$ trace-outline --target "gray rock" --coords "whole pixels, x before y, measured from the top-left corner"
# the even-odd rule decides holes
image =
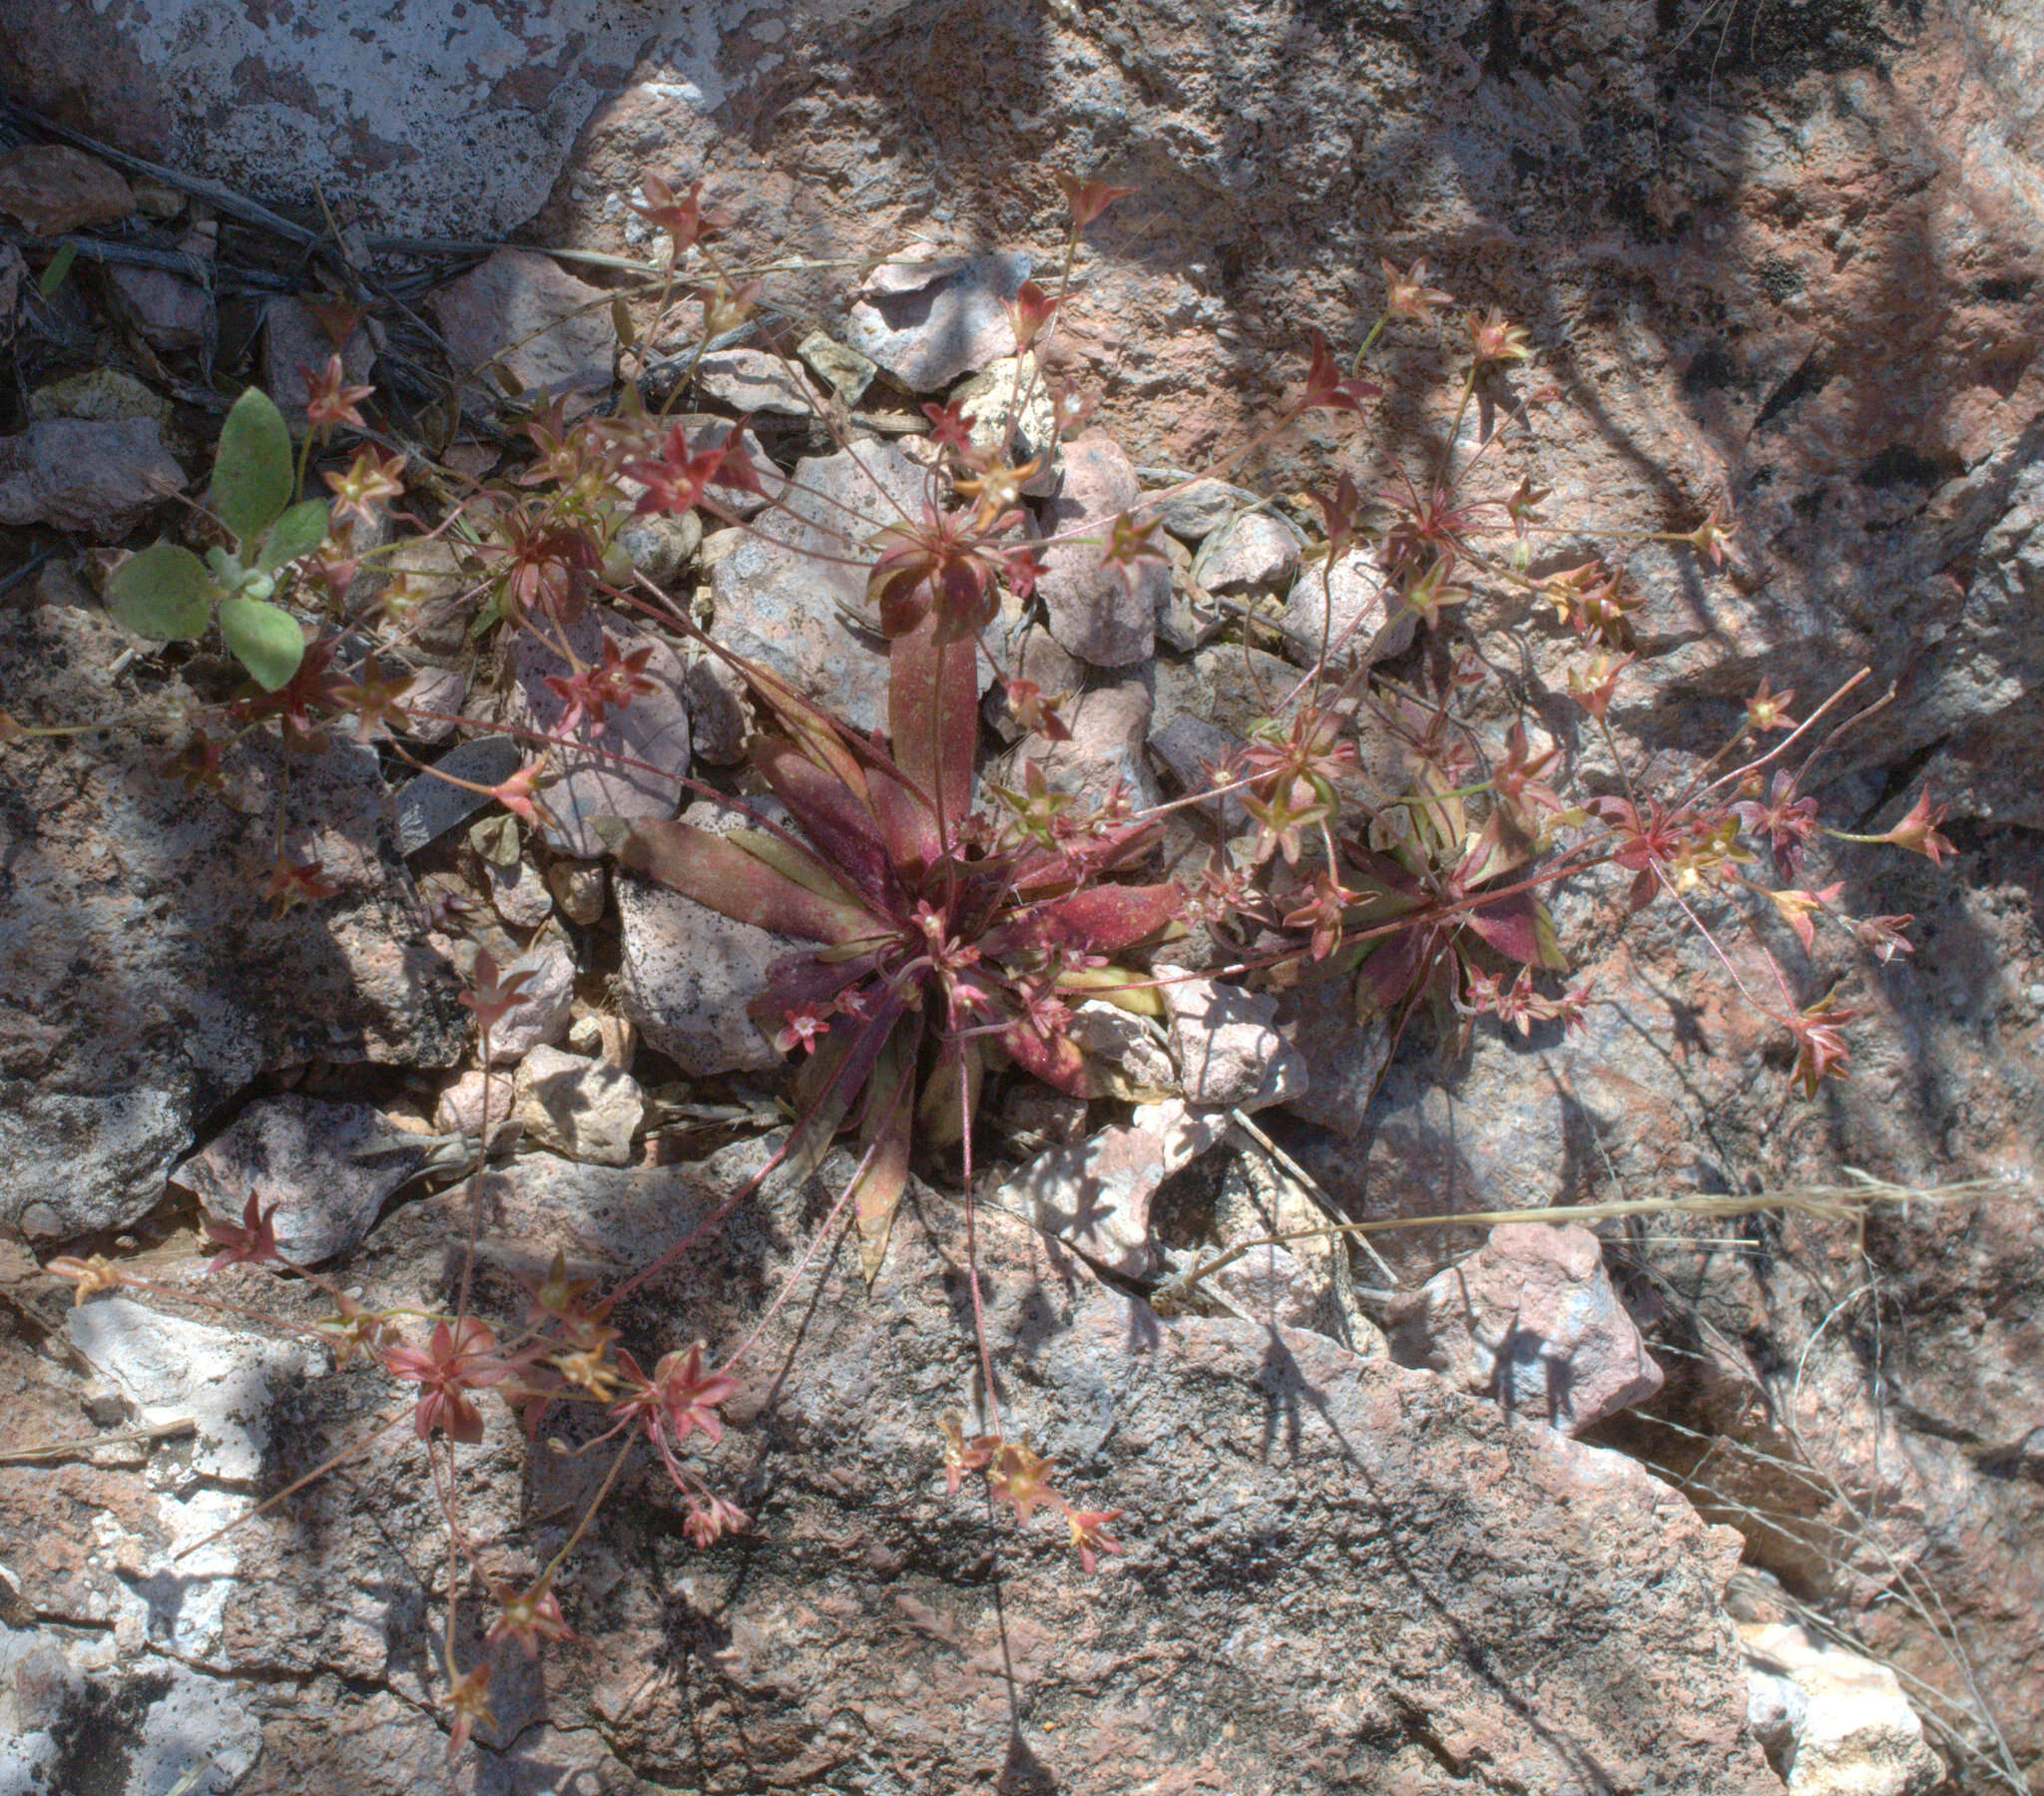
[[[1338,660],[1352,655],[1374,661],[1401,654],[1410,646],[1417,623],[1416,616],[1396,602],[1387,620],[1384,583],[1378,573],[1353,553],[1323,572],[1324,563],[1311,563],[1300,569],[1288,592],[1281,623],[1286,639],[1286,653],[1307,666],[1331,643]],[[1330,602],[1332,631],[1328,631]]]
[[[880,266],[869,279],[848,315],[845,334],[850,346],[883,368],[913,393],[935,393],[957,378],[1015,350],[1014,333],[1004,307],[1030,273],[1031,259],[1024,253],[999,253]],[[908,254],[925,253],[927,245],[914,245]]]
[[[1147,1020],[1104,1001],[1094,1000],[1073,1007],[1069,1031],[1071,1042],[1098,1061],[1103,1078],[1093,1096],[1139,1098],[1148,1103],[1178,1095],[1177,1071],[1161,1032]]]
[[[164,353],[201,349],[212,341],[217,330],[212,296],[205,287],[166,270],[118,265],[108,267],[109,284],[124,312],[152,347]]]
[[[1292,529],[1267,513],[1252,513],[1237,518],[1205,540],[1192,568],[1192,579],[1209,592],[1232,593],[1277,586],[1289,580],[1299,566],[1300,544]]]
[[[1278,995],[1278,1030],[1306,1068],[1306,1088],[1284,1102],[1289,1113],[1350,1138],[1362,1131],[1392,1048],[1390,1030],[1381,1017],[1359,1022],[1355,1012],[1352,975],[1309,967],[1298,984]]]
[[[1150,502],[1170,535],[1189,544],[1200,544],[1224,527],[1230,520],[1259,503],[1259,496],[1233,484],[1213,479],[1199,479]]]
[[[204,1675],[172,1660],[165,1668],[169,1686],[143,1711],[124,1796],[230,1796],[254,1766],[262,1748],[261,1722],[246,1703],[244,1691],[231,1681]]]
[[[119,1295],[108,1295],[67,1311],[63,1324],[67,1341],[99,1372],[119,1384],[148,1425],[190,1417],[196,1425],[191,1466],[202,1477],[245,1484],[260,1476],[274,1438],[271,1420],[276,1398],[323,1361],[323,1355],[302,1345],[189,1320]]]
[[[706,653],[697,657],[689,666],[684,687],[691,713],[692,745],[697,756],[715,766],[734,766],[744,759],[751,726],[746,682],[738,673],[719,657]]]
[[[624,1166],[635,1158],[634,1139],[646,1123],[645,1096],[636,1081],[620,1068],[540,1045],[526,1054],[518,1070],[514,1114],[530,1142],[559,1151],[578,1161]]]
[[[490,1042],[492,1064],[500,1066],[512,1064],[542,1045],[554,1046],[565,1040],[571,1023],[576,969],[573,954],[558,935],[551,934],[538,941],[525,955],[500,968],[500,976],[527,970],[534,976],[520,989],[519,999],[492,1028]]]
[[[1177,978],[1185,969],[1159,965],[1158,976],[1171,982],[1159,987],[1171,1015],[1171,1041],[1186,1099],[1195,1104],[1255,1111],[1303,1098],[1311,1077],[1304,1056],[1286,1044],[1277,1027],[1278,999],[1205,978]]]
[[[11,1170],[0,1217],[44,1238],[120,1226],[157,1202],[169,1167],[190,1148],[192,1124],[267,1070],[319,1061],[451,1065],[467,1035],[452,968],[429,946],[414,892],[389,840],[388,801],[373,752],[338,739],[320,756],[292,755],[286,784],[280,750],[261,732],[245,736],[223,761],[229,794],[194,793],[159,771],[186,739],[140,721],[109,735],[15,741],[6,752],[10,805],[0,817],[0,850],[10,881],[0,916],[0,1153]],[[0,615],[0,685],[26,714],[81,718],[117,714],[130,704],[106,671],[124,641],[110,621],[88,611],[47,609]],[[292,853],[316,858],[335,896],[274,918],[261,895],[279,805]],[[173,680],[158,701],[192,696]]]
[[[1023,762],[1035,761],[1053,789],[1078,795],[1084,803],[1096,803],[1119,781],[1132,802],[1140,806],[1155,804],[1160,795],[1143,750],[1153,707],[1149,669],[1134,669],[1111,680],[1088,688],[1066,702],[1062,713],[1071,732],[1069,739],[1054,741],[1042,735],[1027,735],[1009,758],[1003,783],[1013,786],[1021,779]]]
[[[483,868],[491,903],[503,921],[518,930],[533,930],[544,924],[553,913],[554,896],[537,867],[529,859],[515,858],[506,866],[485,858]]]
[[[677,515],[658,513],[633,517],[619,530],[617,541],[629,557],[634,570],[659,586],[668,584],[692,561],[701,545],[704,532],[700,516],[693,510]]]
[[[816,417],[824,408],[822,399],[797,365],[791,365],[768,351],[741,347],[706,352],[694,365],[693,381],[700,393],[743,414],[762,413],[800,418]]]
[[[603,864],[557,861],[548,866],[547,884],[562,913],[572,922],[583,927],[594,925],[604,915],[608,888],[607,871]]]
[[[1572,1435],[1656,1393],[1664,1381],[1604,1269],[1601,1242],[1585,1228],[1529,1221],[1494,1226],[1483,1250],[1434,1276],[1421,1290],[1392,1298],[1385,1313],[1394,1353],[1401,1363],[1433,1369],[1464,1390],[1494,1396],[1510,1413]]]
[[[568,274],[554,258],[526,250],[505,248],[427,300],[444,338],[457,376],[484,375],[500,361],[527,392],[567,397],[584,408],[612,383],[616,338],[607,293]]]
[[[1149,1225],[1150,1205],[1162,1183],[1220,1140],[1228,1127],[1225,1118],[1191,1112],[1182,1100],[1140,1106],[1132,1122],[1108,1125],[1083,1142],[1050,1148],[1033,1159],[1002,1187],[997,1200],[1105,1267],[1126,1276],[1141,1276],[1157,1261]]]
[[[173,1179],[199,1196],[210,1216],[239,1225],[252,1192],[263,1208],[275,1203],[273,1223],[280,1252],[291,1261],[311,1264],[346,1252],[368,1234],[384,1201],[427,1161],[431,1145],[421,1137],[394,1129],[368,1105],[328,1103],[290,1093],[252,1104],[228,1129],[178,1166]]]
[[[128,417],[93,420],[55,418],[33,424],[23,433],[0,439],[0,525],[40,524],[113,542],[133,531],[147,509],[186,486],[185,472],[164,446],[155,418]]]
[[[813,375],[825,382],[846,406],[857,406],[879,370],[874,362],[820,331],[812,331],[797,345],[797,354]]]
[[[918,516],[928,488],[926,471],[897,443],[865,442],[831,455],[799,461],[785,509],[736,543],[711,574],[719,640],[736,653],[762,663],[862,730],[885,727],[887,665],[881,641],[845,621],[865,617],[865,568],[877,554],[866,546],[874,531],[907,515]]]
[[[1148,748],[1174,777],[1181,792],[1188,793],[1211,788],[1215,768],[1225,771],[1233,754],[1242,747],[1242,739],[1191,712],[1182,711],[1148,735]],[[1248,818],[1239,794],[1230,794],[1213,800],[1202,812],[1211,816],[1218,809],[1222,836],[1230,837],[1246,825]]]
[[[542,837],[555,851],[587,859],[604,851],[592,819],[604,817],[673,817],[679,808],[690,761],[690,721],[684,692],[685,663],[670,643],[591,609],[562,635],[587,666],[599,663],[606,638],[625,656],[649,647],[652,655],[643,672],[656,688],[608,711],[601,736],[588,739],[588,747],[556,747],[540,795],[553,820],[541,822]],[[548,676],[566,676],[570,668],[553,646],[530,632],[519,634],[510,654],[512,684],[506,703],[506,722],[543,733],[560,730],[568,702],[544,682]]]
[[[263,386],[274,403],[288,415],[303,413],[308,388],[307,369],[316,378],[336,351],[334,343],[301,300],[281,295],[266,300],[263,307]],[[366,323],[357,322],[338,349],[348,384],[371,384],[377,352]]]
[[[399,852],[409,857],[493,802],[488,796],[430,773],[420,773],[405,783],[395,795],[395,832]],[[467,737],[432,764],[458,779],[485,786],[498,784],[517,770],[524,758],[517,739],[506,734]]]
[[[1043,553],[1047,569],[1038,584],[1053,636],[1073,654],[1096,667],[1120,667],[1147,660],[1153,653],[1157,615],[1170,598],[1169,566],[1145,563],[1128,575],[1102,563],[1110,526],[1119,514],[1137,512],[1141,499],[1140,483],[1124,451],[1107,435],[1093,431],[1066,444],[1058,492],[1043,508],[1044,528],[1062,538],[1084,538],[1056,542]]]
[[[782,1058],[749,1016],[747,1006],[765,990],[771,965],[804,944],[729,918],[665,886],[621,874],[616,882],[622,941],[620,998],[625,1012],[651,1044],[694,1078],[776,1067]],[[698,803],[685,816],[700,827],[715,827],[720,807]],[[746,821],[735,812],[724,811],[727,828]]]
[[[205,14],[205,29],[184,29],[184,12],[80,15],[70,0],[19,0],[0,15],[0,47],[10,71],[22,71],[21,102],[47,112],[69,100],[81,125],[178,169],[211,176],[317,221],[317,195],[349,196],[371,229],[497,240],[542,208],[592,110],[625,83],[647,43],[652,15],[642,7],[561,6],[557,0],[507,0],[482,8],[366,8],[333,33],[305,34],[298,16],[269,11]],[[692,88],[700,105],[716,107],[723,89],[708,66],[698,71],[711,89]]]

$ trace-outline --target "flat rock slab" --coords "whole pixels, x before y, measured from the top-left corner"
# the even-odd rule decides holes
[[[1139,1301],[1105,1289],[1011,1216],[980,1210],[978,1264],[1007,1431],[1052,1456],[1061,1489],[1082,1507],[1116,1510],[1124,1553],[1083,1575],[1056,1521],[991,1518],[977,1490],[946,1496],[936,1422],[947,1408],[971,1417],[974,1362],[960,1206],[920,1191],[900,1211],[889,1256],[869,1293],[848,1255],[771,1322],[712,1476],[760,1495],[753,1533],[707,1554],[676,1555],[658,1589],[610,1594],[586,1701],[611,1746],[642,1778],[713,1792],[830,1781],[832,1717],[855,1711],[860,1780],[921,1790],[1055,1789],[1093,1796],[1156,1791],[1196,1764],[1216,1790],[1405,1789],[1466,1795],[1655,1787],[1678,1796],[1781,1796],[1746,1722],[1746,1679],[1718,1598],[1739,1543],[1630,1461],[1511,1421],[1427,1375],[1360,1359],[1320,1335],[1236,1321],[1163,1321]],[[635,1258],[696,1221],[762,1149],[757,1143],[710,1167],[561,1175],[558,1163],[522,1166],[489,1193],[538,1258],[550,1226],[647,1236]],[[750,1203],[663,1291],[668,1347],[742,1327],[809,1237],[829,1183]],[[647,1679],[661,1642],[715,1620],[718,1679]]]
[[[540,796],[553,818],[540,826],[543,837],[556,851],[590,860],[604,851],[593,820],[604,817],[672,817],[679,810],[691,753],[690,720],[684,689],[688,670],[672,645],[614,617],[603,617],[592,609],[562,634],[584,664],[598,666],[607,637],[623,657],[650,648],[643,674],[655,688],[608,712],[602,735],[583,747],[556,747]],[[567,713],[567,701],[545,683],[549,676],[565,677],[571,670],[558,651],[533,633],[522,631],[512,647],[510,663],[513,679],[505,720],[522,729],[559,732]]]
[[[253,1103],[228,1129],[179,1166],[173,1177],[200,1197],[210,1216],[239,1225],[252,1192],[262,1206],[276,1205],[272,1220],[280,1253],[298,1263],[318,1262],[350,1249],[368,1233],[384,1200],[425,1163],[432,1145],[421,1136],[396,1129],[367,1105],[330,1103],[289,1094]]]
[[[864,442],[840,452],[797,462],[785,509],[760,521],[714,568],[715,635],[728,649],[768,667],[862,731],[885,727],[888,666],[882,640],[847,621],[865,617],[866,569],[878,555],[868,542],[881,527],[920,517],[929,482],[924,468],[896,443]]]
[[[140,522],[144,511],[185,486],[185,472],[165,447],[155,418],[128,417],[101,419],[54,418],[33,424],[24,433],[0,439],[0,525],[44,524],[111,542],[123,537]]]
[[[452,969],[427,942],[423,914],[393,847],[387,799],[372,752],[338,738],[325,753],[291,757],[284,832],[297,857],[316,856],[335,896],[275,918],[260,894],[270,861],[281,756],[266,736],[252,734],[226,757],[227,792],[191,791],[159,770],[185,738],[139,725],[127,731],[11,744],[0,805],[0,1154],[11,1171],[0,1204],[3,1219],[47,1238],[118,1226],[155,1204],[172,1163],[192,1145],[192,1123],[263,1071],[322,1059],[440,1067],[456,1060],[468,1035]],[[0,618],[0,686],[23,719],[69,720],[122,713],[131,700],[105,674],[126,639],[106,618],[80,610],[49,608]]]
[[[1481,1251],[1440,1272],[1419,1291],[1393,1296],[1385,1314],[1394,1352],[1402,1363],[1428,1366],[1465,1390],[1493,1395],[1510,1412],[1572,1435],[1661,1390],[1663,1378],[1605,1271],[1600,1241],[1586,1229],[1531,1221],[1496,1226]]]
[[[849,346],[886,370],[912,393],[931,393],[1015,350],[1014,332],[1005,309],[1031,271],[1031,259],[1024,253],[998,253],[886,264],[875,270],[848,314],[845,333]]]
[[[611,383],[617,338],[605,290],[580,281],[549,256],[525,250],[503,249],[429,299],[457,376],[487,371],[495,363],[508,368],[522,388],[572,399],[579,395],[584,408]]]

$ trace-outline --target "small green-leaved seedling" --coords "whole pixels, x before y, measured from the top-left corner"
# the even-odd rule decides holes
[[[115,616],[138,635],[160,641],[198,639],[216,619],[227,649],[260,686],[272,692],[289,682],[303,656],[303,635],[292,616],[271,601],[280,571],[317,548],[328,532],[328,502],[317,498],[290,503],[296,482],[288,427],[274,403],[260,389],[251,388],[235,403],[222,429],[211,492],[212,510],[235,539],[235,550],[214,546],[204,560],[182,546],[160,542],[123,563],[110,580],[109,597]]]

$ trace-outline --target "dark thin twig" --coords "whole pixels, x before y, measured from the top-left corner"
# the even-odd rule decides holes
[[[311,247],[320,241],[318,234],[216,182],[188,174],[137,157],[52,121],[0,96],[0,108],[7,117],[95,155],[117,167],[137,173],[204,200],[225,215],[268,230],[304,247]]]

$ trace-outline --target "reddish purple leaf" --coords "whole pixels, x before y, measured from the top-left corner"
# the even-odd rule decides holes
[[[940,619],[933,613],[910,633],[895,639],[890,648],[889,704],[892,755],[896,764],[911,783],[929,796],[953,835],[971,807],[974,756],[978,738],[977,640],[969,635],[952,642],[938,642]]]
[[[1034,934],[1041,946],[1110,955],[1147,938],[1182,914],[1186,894],[1176,881],[1140,886],[1096,886],[1038,904],[1019,924],[1023,931]]]
[[[763,737],[756,742],[752,759],[774,793],[785,802],[824,861],[835,873],[877,904],[887,904],[895,894],[886,841],[863,797],[791,745]]]
[[[826,899],[794,882],[728,839],[679,821],[602,819],[597,826],[623,868],[645,874],[731,918],[773,931],[825,942],[842,943],[881,933],[885,926],[861,908]]]
[[[1083,1053],[1063,1033],[1049,1039],[1019,1020],[1004,1030],[998,1040],[1017,1066],[1066,1095],[1083,1098],[1089,1096],[1088,1071]]]

